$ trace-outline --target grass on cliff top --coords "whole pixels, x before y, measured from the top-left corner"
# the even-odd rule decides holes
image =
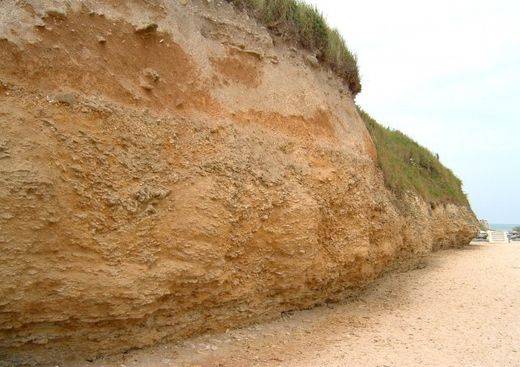
[[[411,139],[400,131],[386,128],[377,123],[372,117],[358,107],[359,112],[367,127],[376,146],[378,157],[378,162],[382,170],[387,187],[399,196],[408,191],[416,192],[426,201],[432,204],[453,203],[469,207],[468,199],[462,189],[462,182],[447,168],[441,164],[437,156]]]
[[[354,96],[362,90],[356,56],[350,52],[338,31],[329,27],[326,23],[324,17],[315,7],[298,0],[226,0],[240,8],[245,10],[268,28],[272,32],[288,41],[299,45],[316,53],[318,60],[323,64],[328,66],[339,76],[343,79]]]

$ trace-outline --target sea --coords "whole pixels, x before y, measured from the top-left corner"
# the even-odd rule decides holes
[[[520,224],[494,224],[490,223],[489,225],[491,229],[499,231],[512,231],[513,228],[519,226],[520,226]]]

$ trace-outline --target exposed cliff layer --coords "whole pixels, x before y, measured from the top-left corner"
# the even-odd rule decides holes
[[[81,2],[3,1],[0,29],[0,247],[0,360],[21,363],[53,362],[119,351],[275,317],[284,311],[303,308],[352,293],[391,267],[414,262],[433,249],[465,245],[474,234],[475,220],[469,208],[450,204],[433,207],[411,194],[398,207],[385,187],[372,142],[349,94],[331,72],[317,67],[305,53],[274,42],[268,32],[224,2],[112,2],[90,1]]]

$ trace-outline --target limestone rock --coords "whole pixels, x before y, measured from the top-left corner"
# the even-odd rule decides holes
[[[57,8],[50,8],[45,11],[46,15],[50,17],[59,18],[63,19],[67,17],[66,11],[64,8],[60,8],[56,7]]]
[[[155,82],[159,81],[160,77],[159,73],[155,70],[151,68],[147,68],[143,70],[144,77],[145,76],[152,81]]]
[[[155,33],[156,32],[158,28],[158,24],[153,22],[149,22],[151,23],[145,23],[135,28],[136,33],[145,34]]]
[[[316,56],[314,55],[306,55],[305,58],[306,63],[310,66],[314,68],[318,67],[319,66],[319,62]]]
[[[140,83],[140,87],[145,90],[149,92],[153,90],[154,86],[144,81],[143,81]]]
[[[52,101],[65,104],[67,105],[72,106],[76,103],[77,99],[77,94],[73,92],[64,92],[62,93],[58,93],[51,97]]]

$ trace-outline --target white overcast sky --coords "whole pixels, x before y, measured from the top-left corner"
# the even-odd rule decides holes
[[[357,55],[364,89],[355,101],[382,124],[402,131],[440,156],[442,162],[454,171],[464,184],[464,188],[478,217],[493,223],[520,223],[520,76],[520,1],[508,0],[461,0],[415,1],[409,0],[379,1],[371,0],[357,1],[307,0],[322,12],[331,26],[338,28],[352,51]]]

